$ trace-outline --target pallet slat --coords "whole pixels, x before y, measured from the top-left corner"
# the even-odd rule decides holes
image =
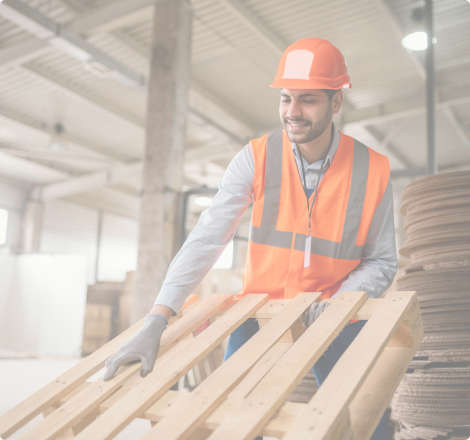
[[[397,387],[408,368],[416,352],[423,337],[423,327],[417,299],[415,299],[412,304],[408,313],[408,319],[398,327],[410,328],[411,340],[407,338],[401,338],[402,345],[392,337],[377,361],[372,370],[368,375],[356,396],[349,406],[351,422],[351,426],[355,440],[366,440],[370,438],[389,404]],[[372,394],[375,398],[371,399]]]
[[[253,366],[290,328],[298,319],[313,303],[319,297],[321,293],[301,293],[294,298],[267,324],[261,329],[197,388],[198,392],[192,393],[166,417],[141,439],[143,440],[158,439],[172,440],[186,437],[193,432],[202,421],[206,418]]]
[[[65,384],[51,383],[33,396],[0,418],[0,427],[9,435],[19,428],[39,409],[46,418],[23,435],[20,440],[63,440],[73,438],[80,440],[110,440],[136,417],[150,420],[153,428],[140,440],[160,439],[171,440],[249,440],[258,435],[273,436],[285,440],[314,438],[318,440],[369,440],[423,337],[423,331],[419,306],[414,292],[390,292],[385,298],[369,299],[364,292],[346,292],[334,299],[320,299],[317,293],[300,293],[293,299],[271,300],[264,294],[253,294],[234,302],[232,295],[215,295],[203,301],[193,297],[182,313],[172,319],[162,338],[160,353],[152,373],[144,379],[139,376],[140,363],[123,367],[111,381],[86,382],[99,360],[101,365],[142,323],[136,325],[78,365],[57,379],[69,378]],[[369,320],[308,404],[283,401],[351,319]],[[258,317],[261,329],[225,363],[216,368],[214,362],[209,365],[207,358],[220,342],[250,317]],[[299,327],[299,317],[314,301],[327,301],[332,304],[308,330]],[[193,368],[200,369],[194,373],[203,381],[189,394],[168,389]],[[210,318],[212,324],[199,333],[194,331]]]
[[[365,292],[341,294],[334,302],[293,345],[279,361],[266,375],[254,389],[235,413],[230,416],[209,438],[211,440],[250,439],[261,432],[263,428],[283,403],[285,399],[320,357],[334,339],[347,324],[365,301],[367,296]]]
[[[109,342],[99,350],[93,353],[60,376],[0,417],[0,437],[6,439],[25,424],[44,411],[58,400],[69,393],[76,387],[104,367],[104,363],[110,356],[116,352],[123,343],[139,330],[143,323],[143,319]],[[183,308],[188,307],[199,299],[196,294],[192,294],[185,302]]]
[[[251,391],[292,345],[291,343],[278,342],[266,352],[246,376],[235,389],[228,394],[228,398],[233,399],[244,399]]]
[[[213,324],[192,340],[187,340],[185,344],[180,344],[170,351],[164,362],[155,365],[154,371],[145,378],[145,387],[138,383],[126,396],[114,405],[93,423],[76,437],[79,440],[103,440],[112,438],[160,397],[175,383],[224,339],[268,300],[268,295],[256,294],[246,296],[236,304],[226,313]],[[180,322],[191,315],[181,318]]]
[[[20,440],[45,440],[58,435],[73,426],[94,409],[117,389],[128,379],[140,371],[140,364],[133,364],[124,368],[111,380],[104,382],[101,378],[92,383],[86,388],[71,399],[64,405],[22,436]],[[194,330],[209,317],[233,299],[231,295],[218,295],[209,298],[190,313],[171,326],[163,333],[159,355],[163,355]]]
[[[333,430],[340,423],[342,418],[349,416],[348,406],[363,383],[386,345],[411,307],[416,297],[415,292],[391,292],[384,299],[379,309],[373,315],[336,364],[325,381],[311,400],[304,411],[287,433],[283,440],[304,440],[314,437],[319,440],[328,439],[334,440],[342,438],[340,434]]]

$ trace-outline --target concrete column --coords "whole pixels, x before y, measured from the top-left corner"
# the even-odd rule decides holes
[[[152,53],[148,87],[148,98],[146,138],[140,216],[138,262],[136,274],[135,290],[131,318],[132,323],[136,322],[150,311],[164,279],[167,270],[173,256],[174,235],[177,230],[175,223],[178,201],[183,182],[183,169],[188,91],[190,75],[191,10],[189,2],[185,0],[171,0],[155,3],[155,10]]]
[[[26,203],[23,219],[23,235],[22,244],[23,252],[27,253],[38,252],[40,251],[40,243],[42,230],[44,207],[43,203],[37,201],[31,200]]]

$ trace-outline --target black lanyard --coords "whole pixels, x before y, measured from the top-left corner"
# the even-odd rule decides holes
[[[309,198],[306,183],[305,170],[303,162],[303,158],[301,154],[297,144],[295,144],[299,157],[301,163],[303,180],[302,183],[303,187],[307,200],[307,207],[309,226],[309,237],[311,234],[311,216],[314,204],[317,196],[318,188],[322,175],[324,165],[330,151],[333,142],[334,136],[334,126],[332,123],[331,134],[331,140],[325,158],[323,159],[318,179],[316,185],[314,195],[311,208],[309,205]]]

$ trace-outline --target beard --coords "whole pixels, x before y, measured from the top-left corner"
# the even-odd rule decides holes
[[[327,128],[330,123],[333,114],[332,111],[332,106],[330,105],[326,110],[324,116],[318,121],[313,124],[311,120],[297,119],[292,119],[284,118],[282,121],[283,126],[287,133],[288,138],[292,143],[301,144],[305,144],[310,142],[319,137]],[[306,124],[308,130],[304,133],[292,133],[287,127],[287,122],[292,122],[300,124]]]

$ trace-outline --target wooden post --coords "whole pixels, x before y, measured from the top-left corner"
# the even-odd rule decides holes
[[[35,200],[29,200],[26,204],[23,216],[23,229],[22,244],[23,252],[28,253],[35,252],[39,252],[43,222],[44,208],[43,203]]]
[[[136,322],[150,311],[161,286],[173,255],[174,236],[177,231],[175,223],[175,215],[183,180],[183,168],[188,90],[189,84],[191,25],[191,10],[188,0],[171,0],[155,3],[153,42],[148,88],[148,98],[145,151],[140,216],[138,262],[136,274],[135,291],[131,319],[132,323]]]

